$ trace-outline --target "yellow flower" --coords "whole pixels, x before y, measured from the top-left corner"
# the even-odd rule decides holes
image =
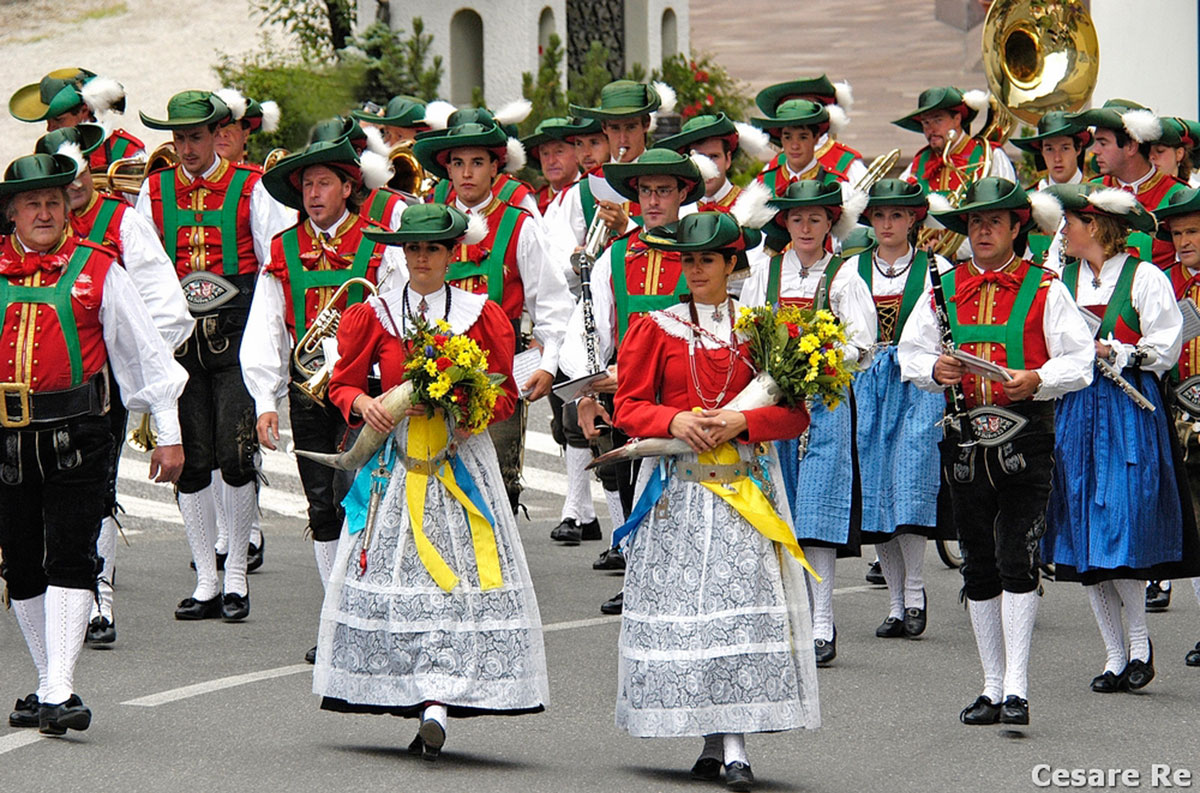
[[[444,333],[450,332],[451,328],[448,322],[444,319],[438,319],[435,323],[436,327]]]
[[[438,372],[436,364],[433,360],[426,360],[424,366],[425,372],[431,376],[436,376]]]
[[[457,365],[464,367],[470,367],[473,362],[471,354],[466,351],[464,351],[459,353],[456,359],[455,358]]]
[[[808,361],[810,367],[814,367],[812,371],[816,371],[816,367],[819,367],[822,357],[820,352],[814,352],[809,356]]]
[[[810,333],[801,337],[799,343],[799,349],[802,354],[809,354],[820,348],[820,342],[816,336]]]

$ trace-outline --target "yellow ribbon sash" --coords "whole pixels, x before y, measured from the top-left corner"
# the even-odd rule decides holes
[[[754,480],[747,475],[727,484],[702,482],[702,485],[724,500],[766,538],[784,547],[817,581],[821,580],[810,565],[798,543],[794,533],[780,517]],[[739,463],[741,458],[731,442],[726,442],[713,450],[703,453],[698,457],[701,465],[733,465]]]
[[[484,590],[500,587],[503,583],[496,540],[493,527],[457,483],[451,466],[443,459],[433,474],[467,512],[480,580],[480,587]],[[446,592],[453,591],[459,580],[423,531],[428,474],[417,470],[408,470],[406,474],[406,497],[416,550],[421,561],[437,585]],[[442,419],[423,416],[410,417],[407,438],[407,456],[411,459],[429,461],[446,448],[448,441],[447,427]]]

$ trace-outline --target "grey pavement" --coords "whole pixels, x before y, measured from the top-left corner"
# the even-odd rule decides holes
[[[320,712],[303,654],[314,642],[321,592],[304,526],[299,484],[281,454],[267,458],[271,483],[265,516],[266,564],[250,578],[252,614],[244,624],[175,622],[173,605],[192,591],[193,579],[182,529],[172,517],[169,489],[133,480],[135,464],[122,479],[123,500],[156,517],[127,516],[131,547],[118,546],[116,610],[118,641],[108,650],[84,649],[75,686],[96,714],[90,730],[54,740],[0,725],[0,791],[395,791],[696,791],[722,788],[689,780],[686,773],[699,751],[699,740],[634,740],[613,727],[618,621],[599,616],[598,605],[618,590],[621,578],[589,569],[601,544],[561,548],[547,538],[558,517],[561,462],[538,434],[528,455],[529,483],[530,520],[519,522],[546,629],[552,703],[542,715],[452,721],[442,758],[432,765],[405,754],[417,724],[396,718]],[[966,614],[958,603],[959,573],[943,566],[930,546],[926,564],[930,628],[920,641],[875,639],[874,629],[886,614],[886,592],[863,584],[867,558],[841,561],[835,599],[840,654],[833,667],[818,671],[824,726],[820,731],[749,736],[748,749],[761,791],[1034,791],[1031,772],[1039,762],[1062,768],[1136,768],[1149,789],[1152,763],[1200,772],[1196,751],[1200,670],[1184,667],[1183,656],[1200,635],[1200,610],[1188,584],[1180,584],[1170,612],[1149,616],[1159,675],[1142,694],[1097,695],[1087,685],[1103,664],[1103,646],[1081,587],[1048,583],[1035,634],[1031,675],[1032,726],[1020,732],[960,725],[956,714],[978,694],[980,671]],[[33,669],[14,618],[0,616],[0,701],[5,705],[33,689]],[[536,405],[530,428],[547,433],[547,409]],[[125,463],[143,459],[127,450]]]

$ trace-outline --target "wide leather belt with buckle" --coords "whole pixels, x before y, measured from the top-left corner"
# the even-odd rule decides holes
[[[448,448],[443,450],[427,460],[404,455],[400,457],[400,461],[406,471],[430,476],[434,475],[444,461],[456,453],[457,445],[453,444]]]
[[[1174,393],[1177,405],[1191,417],[1200,418],[1200,375],[1196,375],[1186,379],[1174,388]]]
[[[998,446],[1012,440],[1029,424],[1030,419],[1020,413],[997,406],[981,406],[971,410],[969,414],[975,438],[980,445],[988,447]]]
[[[180,284],[190,311],[195,316],[211,314],[223,307],[234,308],[243,305],[248,308],[254,274],[226,277],[207,271],[196,271],[190,273],[181,280]]]
[[[683,481],[704,482],[715,484],[727,484],[747,476],[762,479],[762,468],[756,463],[745,462],[724,465],[718,464],[703,464],[695,462],[681,462],[676,462],[675,471],[676,477]]]
[[[14,429],[60,421],[83,416],[99,416],[107,413],[109,405],[107,371],[106,367],[82,385],[69,389],[46,392],[32,392],[25,383],[9,382],[0,383],[0,427]]]

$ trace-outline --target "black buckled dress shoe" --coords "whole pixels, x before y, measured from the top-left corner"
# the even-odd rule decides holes
[[[1027,700],[1014,695],[1009,695],[1000,707],[999,721],[1003,724],[1018,725],[1029,725],[1029,708]]]
[[[600,608],[601,613],[608,615],[617,615],[623,613],[623,590],[617,593],[614,597],[603,603]]]
[[[714,781],[719,779],[722,767],[722,761],[713,757],[700,757],[695,763],[690,771],[690,777],[695,780],[706,781]]]
[[[626,567],[626,561],[621,551],[617,548],[609,547],[602,552],[597,560],[592,564],[594,570],[623,571]]]
[[[1161,612],[1167,610],[1171,601],[1171,589],[1170,582],[1161,582],[1151,581],[1146,588],[1145,597],[1145,607],[1147,612]]]
[[[1188,652],[1185,657],[1185,664],[1194,667],[1200,667],[1200,642],[1197,642],[1194,649]]]
[[[261,537],[260,545],[256,545],[251,542],[248,546],[247,565],[246,569],[247,573],[253,572],[262,567],[264,559],[265,543],[265,535]]]
[[[315,646],[305,653],[305,661],[310,664],[315,664],[315,661],[317,653],[317,647]]]
[[[903,622],[904,633],[910,638],[914,638],[923,634],[927,625],[927,595],[925,605],[920,608],[906,608],[904,613]]]
[[[213,619],[221,616],[221,595],[219,594],[205,601],[199,601],[191,597],[186,598],[180,602],[175,611],[175,619],[188,621],[192,620]]]
[[[582,534],[575,519],[573,518],[565,518],[550,532],[550,538],[555,541],[562,542],[569,544],[579,544]]]
[[[581,534],[582,541],[595,541],[603,539],[600,525],[598,519],[594,517],[592,520],[586,523],[578,524]]]
[[[960,714],[960,722],[969,725],[991,725],[999,722],[1001,706],[993,702],[985,695],[980,695],[974,702],[963,709]]]
[[[905,625],[902,619],[890,616],[875,630],[875,635],[880,638],[896,638],[905,636]]]
[[[837,654],[836,645],[836,628],[833,637],[828,641],[821,639],[814,640],[814,649],[817,667],[827,667],[835,659]]]
[[[1129,662],[1123,674],[1128,690],[1139,690],[1149,684],[1155,676],[1155,669],[1153,665],[1153,646],[1150,642],[1148,660],[1142,660],[1134,659]]]
[[[429,761],[436,760],[445,741],[445,728],[436,719],[422,719],[417,736],[422,742],[422,759]]]
[[[1111,671],[1105,671],[1091,681],[1090,687],[1093,692],[1102,693],[1115,693],[1121,691],[1123,684],[1123,677]]]
[[[221,612],[221,616],[224,621],[231,622],[244,620],[248,616],[250,609],[248,595],[242,595],[234,593],[227,593],[222,597]]]
[[[39,732],[48,735],[64,735],[68,729],[80,731],[86,730],[90,725],[92,715],[90,709],[84,705],[78,695],[72,694],[65,702],[55,705],[42,703],[39,710]]]
[[[736,791],[751,791],[755,780],[750,765],[746,763],[738,762],[735,762],[725,765],[726,786],[729,790]]]
[[[40,726],[39,717],[40,703],[36,693],[31,693],[25,697],[17,700],[9,717],[9,725],[16,728],[35,728]]]
[[[99,616],[90,621],[86,632],[85,641],[88,644],[109,644],[115,642],[116,636],[115,625],[107,617]]]
[[[883,575],[881,569],[880,563],[877,559],[869,567],[864,580],[873,585],[886,585],[886,580]]]
[[[422,756],[424,753],[424,743],[419,733],[410,743],[407,748],[409,754],[417,756]]]

